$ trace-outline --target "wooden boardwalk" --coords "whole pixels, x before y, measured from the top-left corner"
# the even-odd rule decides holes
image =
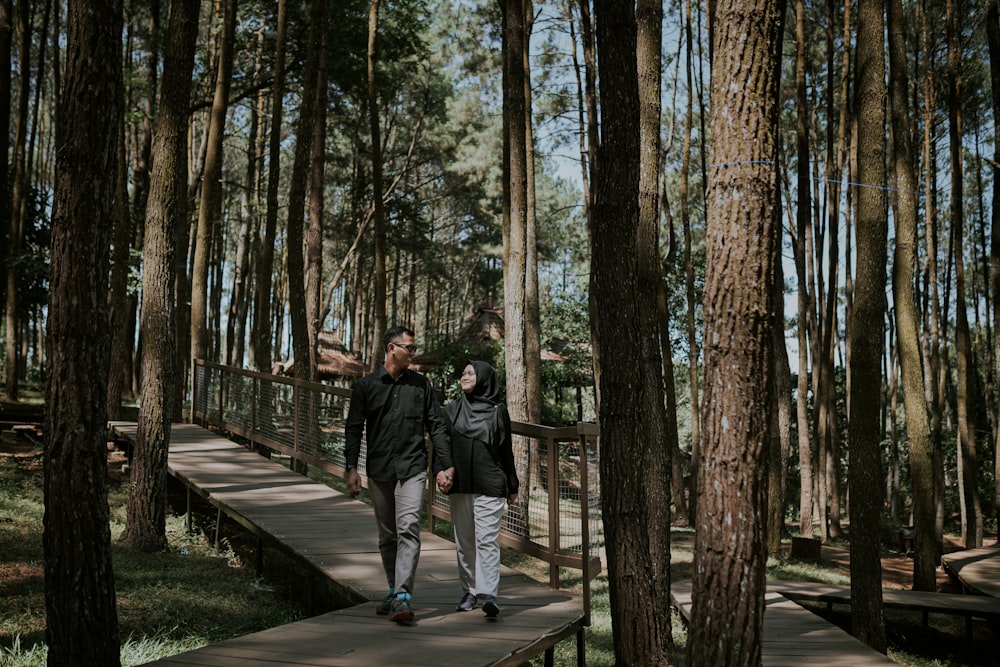
[[[883,589],[883,607],[894,608],[922,612],[924,626],[928,624],[928,615],[932,613],[965,616],[967,637],[971,640],[973,636],[972,623],[973,618],[982,618],[993,624],[1000,623],[1000,599],[979,595],[971,595],[892,589]],[[826,604],[829,610],[833,604],[851,604],[851,586],[806,582],[770,580],[767,585],[768,591],[778,593],[789,599],[811,601]]]
[[[991,546],[949,553],[942,556],[942,562],[946,571],[963,586],[964,590],[1000,599],[1000,543]]]
[[[829,666],[860,667],[892,665],[896,664],[886,656],[872,649],[837,626],[827,621],[780,594],[769,590],[766,594],[761,643],[761,663],[763,667],[799,667],[810,664]],[[691,601],[691,580],[671,581],[671,596],[685,619],[690,619]]]
[[[326,576],[355,606],[205,647],[157,661],[156,665],[311,666],[366,667],[395,664],[435,666],[445,664],[515,666],[549,650],[565,638],[577,636],[578,662],[583,665],[584,612],[581,598],[549,587],[506,567],[502,569],[500,591],[502,614],[497,621],[487,621],[479,610],[465,613],[453,610],[462,593],[453,543],[425,532],[413,595],[416,620],[412,626],[401,626],[375,614],[375,605],[385,596],[386,584],[377,547],[374,518],[370,507],[325,485],[312,481],[201,427],[189,424],[176,424],[172,426],[168,466],[170,474],[253,533],[295,555]],[[125,442],[135,441],[135,422],[111,422],[112,437]]]

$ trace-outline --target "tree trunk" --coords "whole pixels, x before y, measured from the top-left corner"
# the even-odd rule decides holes
[[[780,558],[781,540],[785,532],[786,478],[789,455],[792,447],[791,436],[792,419],[791,408],[792,384],[787,348],[784,336],[784,285],[782,259],[779,253],[776,258],[773,302],[775,306],[773,313],[774,319],[772,338],[774,349],[774,374],[775,382],[774,401],[769,444],[768,496],[767,545],[769,555]]]
[[[381,138],[378,101],[376,90],[377,60],[376,48],[378,13],[381,0],[371,0],[370,9],[368,45],[368,97],[372,167],[372,200],[374,212],[374,323],[375,327],[369,356],[371,369],[383,364],[386,351],[383,342],[384,334],[388,327],[386,305],[388,296],[386,268],[387,242],[384,205],[382,198],[382,166]]]
[[[121,42],[123,17],[121,0],[88,0],[69,2],[66,43],[67,65],[63,103],[57,108],[57,156],[53,205],[47,343],[50,352],[45,394],[45,475],[44,562],[48,664],[63,666],[121,664],[107,494],[107,382],[109,347],[107,332],[107,298],[118,142],[123,121]]]
[[[307,57],[299,118],[297,124],[292,173],[289,188],[288,218],[286,227],[288,295],[295,377],[305,380],[310,377],[310,356],[306,303],[304,240],[304,220],[306,212],[306,198],[313,141],[313,130],[317,112],[315,84],[321,56],[327,3],[320,0],[312,0],[309,23]]]
[[[649,61],[654,47],[651,42],[652,9],[644,4],[643,59],[644,94],[641,99],[637,58],[637,19],[631,0],[599,0],[595,4],[600,83],[602,142],[597,152],[591,241],[598,337],[602,366],[600,385],[601,469],[601,495],[606,539],[615,662],[620,665],[667,665],[670,638],[668,560],[663,532],[668,526],[650,530],[656,520],[663,522],[665,507],[657,507],[667,488],[662,373],[657,327],[648,328],[644,309],[660,278],[652,230],[639,226],[650,221],[649,181],[655,182],[656,155],[648,166],[655,171],[641,171],[642,147],[649,148],[653,109],[640,110],[640,100],[650,103]],[[647,468],[649,460],[657,460],[657,471]],[[645,186],[640,207],[640,183]]]
[[[236,245],[231,294],[226,323],[226,364],[242,368],[244,363],[246,320],[252,284],[250,266],[258,215],[256,186],[259,181],[258,168],[259,163],[257,151],[259,147],[260,113],[262,109],[262,100],[257,98],[249,106],[245,160],[244,182],[240,197],[240,225],[235,241]],[[257,30],[257,46],[254,59],[255,64],[252,85],[259,84],[262,74],[262,65],[264,37],[264,27]]]
[[[221,191],[221,180],[223,165],[223,143],[229,94],[232,78],[237,0],[224,0],[219,49],[219,59],[214,96],[210,115],[208,143],[203,173],[192,271],[191,294],[191,345],[190,358],[195,359],[209,359],[208,297],[209,269],[212,253],[212,237]]]
[[[993,348],[994,380],[1000,383],[1000,188],[995,186],[1000,180],[997,166],[1000,162],[1000,134],[995,134],[994,163],[992,197],[990,251],[990,283],[993,302]],[[996,0],[988,0],[986,7],[986,25],[989,50],[994,124],[1000,123],[1000,11]],[[1000,415],[995,413],[993,422],[994,474],[994,525],[1000,525]],[[1000,397],[997,397],[998,411],[1000,413]]]
[[[915,590],[936,591],[937,542],[935,538],[934,521],[936,505],[930,430],[920,347],[920,325],[914,286],[917,279],[917,237],[918,203],[915,196],[919,188],[915,170],[916,158],[913,145],[907,93],[909,87],[906,66],[905,24],[901,0],[888,0],[888,27],[893,149],[892,155],[896,178],[896,191],[894,215],[896,237],[893,264],[893,299],[903,388],[913,501],[912,512],[915,531],[913,586]]]
[[[693,108],[692,95],[687,96],[679,195],[684,242],[685,289],[687,307],[686,312],[686,328],[688,347],[689,400],[691,408],[690,424],[691,436],[691,485],[688,510],[691,524],[695,526],[698,503],[700,499],[699,478],[695,471],[700,465],[701,437],[701,404],[699,382],[699,350],[696,320],[697,302],[695,290],[695,278],[693,240],[689,198],[689,181]],[[685,4],[686,64],[687,90],[694,90],[692,58],[694,50],[692,4],[689,0]]]
[[[5,63],[0,69],[0,127],[10,127],[12,88],[11,67],[12,63],[13,21],[14,16],[12,0],[0,0],[0,62]],[[10,177],[8,159],[0,167],[0,230],[10,230],[12,218],[9,191]],[[0,155],[8,156],[10,147],[10,137],[8,132],[2,132],[0,136]],[[0,233],[0,256],[6,264],[8,257],[8,239],[6,234]],[[0,283],[0,303],[6,304],[6,279]]]
[[[852,630],[857,638],[883,654],[887,649],[883,611],[880,548],[880,527],[882,496],[879,411],[881,399],[881,362],[883,353],[887,248],[886,170],[885,166],[886,98],[882,1],[878,0],[860,0],[858,13],[856,92],[858,125],[857,154],[857,181],[866,185],[856,189],[857,273],[853,305],[849,319],[850,374],[849,445],[851,543],[850,550]]]
[[[127,180],[124,133],[120,127],[122,139],[118,145],[116,170],[117,184],[115,197],[113,251],[108,299],[109,303],[109,330],[111,338],[109,361],[109,373],[107,403],[108,420],[121,419],[121,403],[126,387],[130,387],[129,359],[131,350],[131,341],[127,336],[130,331],[126,319],[129,312],[129,304],[127,296],[127,282],[130,265],[130,243],[132,235],[132,215],[128,209]]]
[[[800,0],[795,2],[796,32],[796,69],[797,145],[799,169],[797,183],[799,196],[796,211],[796,232],[794,242],[794,252],[798,287],[797,291],[798,321],[798,355],[797,414],[800,486],[799,510],[800,514],[799,533],[806,537],[811,537],[813,530],[813,486],[812,455],[810,443],[811,432],[807,399],[809,389],[808,358],[809,343],[807,326],[810,301],[806,269],[807,259],[806,237],[810,218],[808,160],[808,131],[805,82],[805,58],[804,3]]]
[[[956,377],[956,396],[958,437],[958,476],[961,505],[962,539],[967,549],[982,546],[982,526],[981,511],[977,487],[977,470],[974,416],[969,402],[973,401],[975,377],[965,291],[963,240],[964,216],[964,172],[962,155],[961,78],[961,45],[954,24],[954,0],[947,0],[946,30],[948,49],[948,98],[950,153],[951,161],[952,229],[955,263],[955,323],[957,372]]]
[[[186,179],[187,175],[187,137],[191,83],[197,34],[200,0],[173,0],[170,5],[160,110],[156,122],[152,152],[153,161],[143,249],[144,265],[142,290],[143,302],[140,319],[142,335],[142,377],[137,434],[133,457],[126,527],[120,540],[131,548],[151,552],[167,548],[165,525],[167,506],[167,454],[169,447],[174,387],[177,380],[175,365],[175,318],[174,301],[176,230],[187,217]]]
[[[526,56],[529,38],[525,0],[501,0],[503,50],[503,258],[506,389],[511,418],[515,421],[531,421],[526,365],[530,363],[527,353],[526,309],[528,260],[529,181],[528,154],[529,101],[526,95],[527,83]],[[537,454],[532,462],[535,469],[520,472],[528,490],[541,483]],[[514,438],[515,453],[529,446],[522,438]],[[526,502],[527,493],[520,502]]]
[[[706,246],[704,439],[697,486],[704,491],[698,503],[693,572],[693,602],[688,640],[688,665],[760,665],[767,551],[763,531],[766,520],[768,447],[774,387],[773,339],[775,266],[780,245],[778,179],[774,165],[778,143],[779,77],[785,3],[745,0],[717,8],[712,22],[711,149],[706,215],[708,234]]]
[[[29,121],[28,117],[30,96],[31,2],[18,2],[15,28],[18,48],[19,82],[18,103],[12,160],[14,169],[11,196],[11,211],[7,239],[6,293],[5,316],[5,398],[10,401],[18,400],[18,380],[17,371],[19,363],[17,350],[18,304],[17,276],[13,261],[20,252],[23,232],[23,200],[27,197],[28,177],[26,166],[26,147]]]
[[[274,261],[274,250],[278,213],[278,199],[283,108],[283,100],[285,85],[285,46],[287,15],[287,0],[278,0],[274,71],[271,91],[271,121],[268,156],[268,177],[264,231],[261,241],[261,250],[256,267],[254,320],[252,325],[255,356],[254,363],[258,371],[270,372],[272,360],[271,327],[270,323],[271,313],[272,272]]]
[[[670,591],[671,454],[668,430],[663,353],[669,354],[669,331],[661,327],[658,304],[663,281],[659,238],[660,218],[661,92],[662,4],[660,0],[639,0],[636,4],[636,34],[639,122],[638,230],[636,243],[638,304],[641,331],[653,333],[640,336],[641,354],[639,371],[645,375],[643,380],[645,405],[638,408],[646,415],[640,468],[645,479],[640,491],[647,508],[646,516],[650,555],[650,582],[666,591]],[[649,649],[653,656],[665,655],[672,644],[670,615],[662,612],[653,618],[657,631],[656,644]]]
[[[314,85],[316,98],[310,164],[310,178],[308,196],[308,224],[306,236],[306,314],[309,351],[309,378],[313,381],[319,381],[317,369],[318,360],[317,351],[318,334],[322,325],[321,313],[324,203],[324,179],[326,142],[327,78],[325,63],[327,48],[327,30],[321,29],[320,57],[316,68]],[[317,428],[319,423],[317,419],[309,422]],[[321,19],[325,27],[325,15]]]

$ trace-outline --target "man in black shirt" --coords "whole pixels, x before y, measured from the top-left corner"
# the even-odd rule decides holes
[[[433,447],[435,482],[442,491],[450,490],[454,472],[448,431],[432,385],[426,377],[409,369],[409,363],[417,348],[412,330],[396,326],[385,333],[386,358],[383,366],[360,380],[354,386],[345,429],[345,480],[350,494],[355,497],[361,490],[361,480],[357,470],[363,434],[367,442],[366,470],[378,528],[379,549],[389,586],[389,593],[376,609],[377,613],[403,624],[412,622],[411,596],[420,552],[420,519],[427,479],[428,455],[424,437],[425,429],[430,435]]]

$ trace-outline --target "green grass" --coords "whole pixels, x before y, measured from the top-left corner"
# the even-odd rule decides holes
[[[232,637],[303,619],[305,611],[279,588],[256,577],[231,548],[217,552],[201,533],[187,534],[182,516],[167,517],[168,552],[149,554],[132,552],[113,542],[112,550],[118,601],[119,634],[122,639],[122,665],[136,665]],[[0,470],[0,580],[0,662],[7,667],[31,667],[45,665],[46,648],[44,643],[45,613],[42,532],[43,505],[42,474],[38,459],[1,458]],[[110,496],[113,541],[119,536],[124,525],[126,490],[122,485],[112,485]]]

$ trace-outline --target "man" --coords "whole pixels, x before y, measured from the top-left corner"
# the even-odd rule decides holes
[[[420,551],[420,520],[427,480],[428,459],[424,431],[430,434],[433,447],[435,482],[442,491],[450,490],[454,474],[448,430],[432,385],[426,377],[409,369],[410,360],[417,350],[412,330],[398,326],[389,329],[384,336],[385,358],[384,366],[362,378],[354,386],[345,429],[345,480],[351,497],[357,496],[362,486],[357,468],[363,433],[367,442],[366,470],[378,529],[379,548],[390,591],[375,611],[381,615],[390,615],[391,620],[403,624],[410,624],[414,617],[411,598]]]

